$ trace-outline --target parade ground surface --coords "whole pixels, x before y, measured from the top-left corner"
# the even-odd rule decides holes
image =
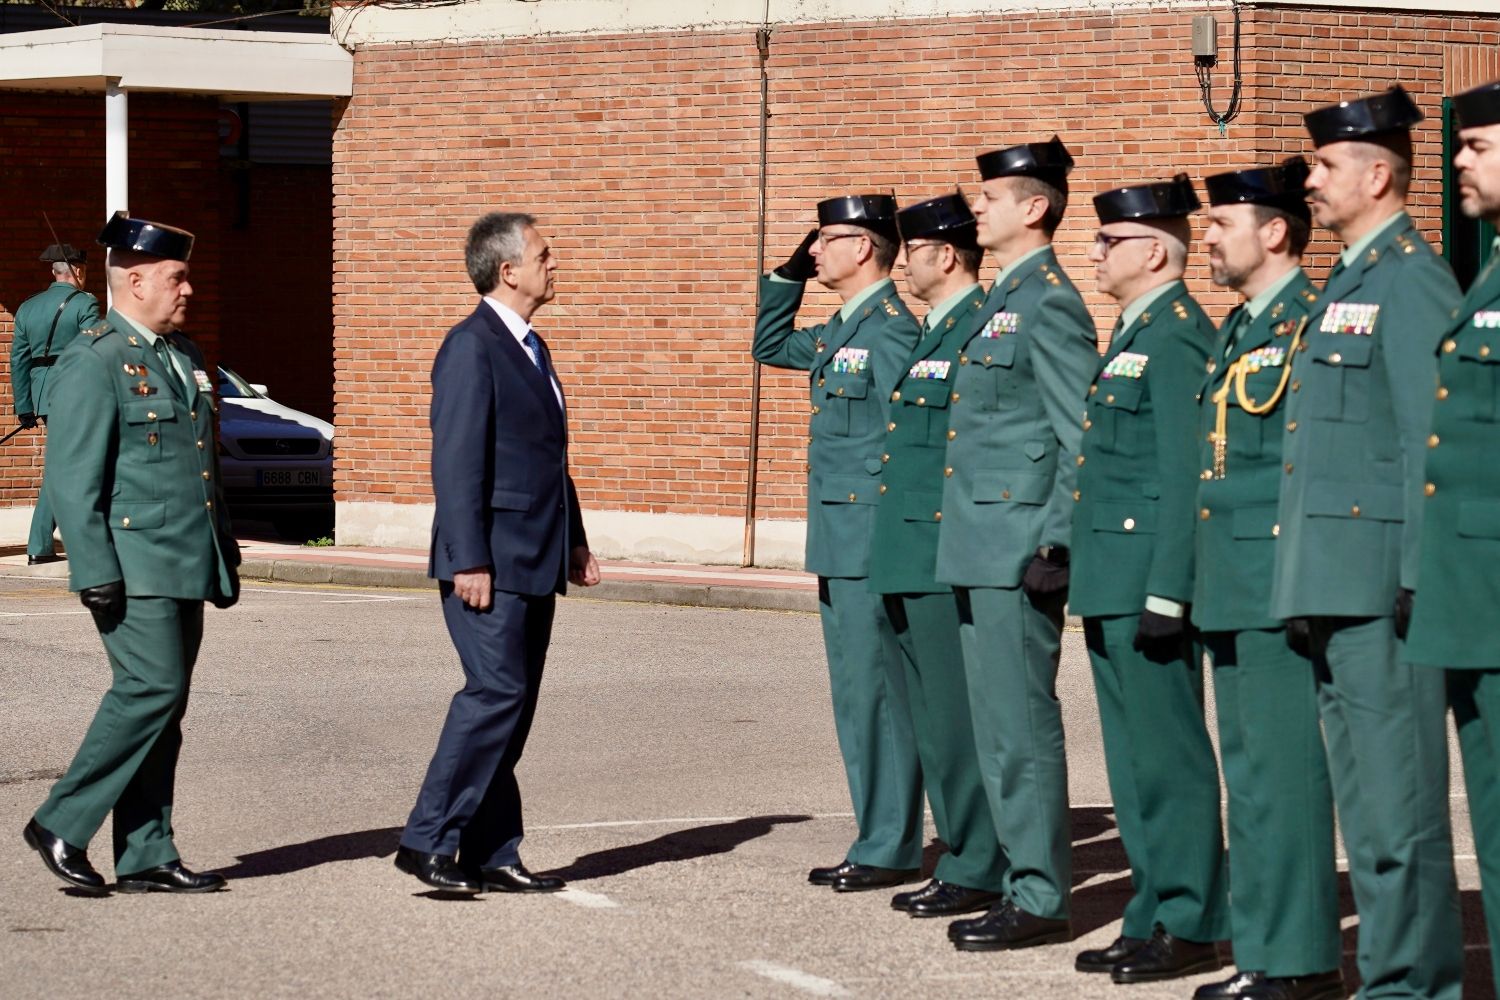
[[[0,996],[8,998],[206,998],[619,997],[1182,998],[1226,972],[1157,985],[1122,986],[1071,971],[1074,951],[1112,940],[1129,890],[1127,867],[1110,808],[1083,636],[1067,634],[1059,687],[1066,714],[1073,808],[1075,942],[1014,953],[958,954],[945,941],[946,920],[916,920],[888,908],[889,892],[841,895],[805,884],[808,867],[839,862],[853,830],[832,724],[818,619],[805,611],[706,608],[577,597],[561,601],[535,728],[519,773],[527,810],[526,864],[569,880],[566,892],[545,896],[486,895],[470,901],[438,901],[391,865],[396,844],[460,673],[432,590],[249,582],[237,608],[209,613],[185,730],[173,824],[186,864],[227,874],[230,890],[202,896],[71,896],[22,843],[20,830],[70,759],[110,677],[94,626],[61,579],[0,565],[0,674],[6,719],[0,735]],[[1468,997],[1492,996],[1468,814],[1455,758],[1452,805],[1465,919]],[[1345,971],[1352,977],[1356,919],[1344,882]],[[109,878],[107,826],[90,853]]]

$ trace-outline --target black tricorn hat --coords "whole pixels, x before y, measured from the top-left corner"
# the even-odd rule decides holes
[[[1202,207],[1188,174],[1179,173],[1170,181],[1117,188],[1095,196],[1093,200],[1095,209],[1101,223],[1181,217],[1186,216]]]
[[[1494,81],[1456,95],[1451,98],[1460,129],[1485,126],[1500,123],[1500,81]]]
[[[869,229],[893,239],[897,239],[897,201],[892,195],[867,194],[841,196],[819,202],[817,206],[819,226],[842,224],[854,225]]]
[[[108,248],[131,251],[173,260],[185,261],[189,259],[194,241],[193,234],[178,228],[141,219],[132,219],[124,211],[117,211],[107,222],[97,238],[99,244]]]
[[[45,263],[60,263],[64,262],[75,265],[80,265],[86,263],[87,252],[75,248],[69,244],[50,244],[42,253],[39,260]]]
[[[1317,109],[1304,115],[1305,125],[1316,148],[1339,141],[1358,141],[1380,134],[1409,128],[1422,120],[1424,115],[1401,85],[1397,83],[1387,91]]]
[[[1054,135],[1050,141],[1043,143],[1029,143],[980,154],[976,158],[981,177],[985,180],[1007,176],[1031,176],[1049,183],[1067,193],[1067,177],[1074,165],[1074,160],[1058,136]]]
[[[1310,221],[1311,215],[1306,200],[1305,183],[1310,173],[1310,167],[1301,156],[1286,158],[1279,166],[1248,169],[1209,176],[1204,179],[1210,205],[1217,206],[1238,203],[1248,203],[1264,205],[1284,211],[1305,221]]]
[[[977,248],[977,221],[961,191],[924,201],[902,210],[897,217],[902,240],[935,239],[950,243],[961,248]]]

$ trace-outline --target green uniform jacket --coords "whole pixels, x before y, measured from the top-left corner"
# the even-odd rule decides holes
[[[1241,333],[1233,349],[1222,335],[1202,389],[1199,445],[1200,475],[1192,620],[1203,631],[1227,631],[1277,628],[1282,623],[1269,613],[1280,485],[1283,475],[1281,453],[1286,392],[1272,410],[1258,417],[1242,409],[1233,385],[1229,389],[1226,416],[1227,444],[1223,478],[1214,478],[1214,446],[1209,436],[1214,432],[1218,407],[1213,398],[1224,386],[1232,365],[1248,357],[1244,386],[1251,403],[1258,407],[1273,398],[1291,361],[1291,346],[1298,329],[1305,325],[1319,297],[1301,268],[1275,299]],[[1229,332],[1242,305],[1226,318],[1220,333]]]
[[[952,308],[938,330],[928,331],[916,347],[892,397],[883,459],[886,463],[882,497],[876,513],[869,570],[872,591],[883,594],[944,593],[952,588],[937,582],[936,575],[950,402],[956,379],[960,349],[977,332],[986,297],[977,289],[971,297]]]
[[[811,414],[809,429],[806,570],[824,577],[857,578],[867,576],[870,543],[882,467],[880,456],[886,433],[888,402],[919,334],[918,323],[893,289],[869,299],[846,324],[835,314],[827,324],[799,329],[793,324],[805,290],[803,283],[776,281],[762,277],[760,303],[751,354],[761,364],[810,372]]]
[[[92,295],[66,282],[54,282],[44,291],[25,300],[15,312],[10,369],[16,414],[30,413],[45,416],[50,412],[49,386],[51,367],[37,364],[47,357],[58,357],[81,330],[99,322],[98,303]],[[49,331],[52,335],[49,354],[48,345]]]
[[[123,580],[128,595],[199,599],[230,593],[239,556],[221,495],[214,427],[216,408],[210,391],[199,391],[194,374],[207,369],[197,348],[182,334],[167,335],[189,385],[164,369],[155,350],[114,310],[104,321],[85,330],[64,353],[56,367],[53,389],[56,404],[47,435],[48,490],[68,553],[71,589],[77,590]]]
[[[1216,332],[1212,322],[1179,281],[1112,341],[1088,395],[1073,521],[1069,606],[1076,615],[1101,617],[1141,613],[1148,595],[1185,603],[1192,597],[1195,502],[1200,472],[1197,452],[1198,392]]]
[[[1287,404],[1272,606],[1272,616],[1391,616],[1398,587],[1417,587],[1417,548],[1428,431],[1436,385],[1436,349],[1462,297],[1450,270],[1403,216],[1348,268],[1334,267],[1295,360]]]
[[[1499,263],[1472,286],[1438,354],[1439,381],[1424,474],[1433,491],[1426,497],[1420,539],[1419,587],[1405,653],[1412,662],[1454,668],[1500,669],[1500,633],[1488,625],[1500,600],[1500,276],[1500,274]]]
[[[1099,362],[1096,331],[1082,299],[1049,250],[990,296],[959,356],[951,405],[936,578],[947,584],[969,587],[1016,587],[1040,545],[1068,546],[1085,394]]]

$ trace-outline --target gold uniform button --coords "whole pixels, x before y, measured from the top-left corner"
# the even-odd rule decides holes
[[[1341,363],[1342,359],[1341,353],[1335,352],[1330,355],[1328,359],[1330,363],[1335,364]]]
[[[953,471],[953,467],[946,467],[944,470],[944,474],[945,478],[951,478]]]
[[[836,393],[839,396],[843,396],[845,391],[844,387],[839,387]]]
[[[1291,384],[1291,389],[1294,393],[1300,391],[1300,380],[1294,379]]]
[[[1091,420],[1086,417],[1083,422],[1083,429],[1086,431],[1090,430],[1093,425]]]
[[[925,405],[925,397],[921,397],[919,396],[917,400],[917,405]]]
[[[1442,350],[1446,353],[1450,353],[1457,348],[1456,340],[1452,339],[1449,339],[1444,342]]]
[[[205,447],[205,443],[201,440],[197,441],[197,446],[199,450],[203,450]]]
[[[1427,443],[1429,448],[1436,448],[1440,442],[1439,436],[1435,434],[1430,435]]]
[[[207,480],[211,478],[209,471],[205,470],[201,474],[202,479]]]
[[[956,392],[951,394],[951,401],[957,403],[960,399],[960,394]]]
[[[888,432],[896,430],[896,423],[891,421],[888,425]]]
[[[1011,492],[1008,490],[1003,490],[1001,496],[1002,500],[1007,500],[1011,499]]]
[[[121,523],[123,527],[129,527],[131,523],[131,520],[129,516],[122,517]]]
[[[1098,387],[1096,383],[1096,385],[1091,385],[1089,391],[1089,395],[1094,395],[1098,392]]]
[[[206,501],[205,503],[206,509],[211,510],[213,509],[213,505],[212,501]]]
[[[890,455],[887,453],[881,455],[881,463],[888,463],[890,459]]]
[[[1284,467],[1285,471],[1289,475],[1293,473],[1294,468],[1293,463],[1287,462]]]
[[[959,361],[960,365],[967,365],[969,362],[967,355],[960,355]]]
[[[1108,394],[1106,397],[1106,404],[1112,404],[1115,400],[1115,396],[1112,394]]]
[[[992,355],[986,355],[984,358],[984,363],[989,364],[992,360]]]
[[[820,406],[815,405],[811,407],[811,412],[815,415],[820,413]]]
[[[1205,521],[1211,518],[1211,511],[1207,508],[1200,509],[1200,519]]]
[[[880,484],[878,492],[882,495],[886,493],[888,488],[886,484]]]
[[[1449,395],[1449,389],[1445,386],[1439,386],[1435,397],[1439,400],[1443,400],[1447,399]]]
[[[1271,532],[1273,537],[1279,537],[1280,528],[1279,523],[1273,525],[1272,532]]]
[[[1073,498],[1075,502],[1081,501],[1081,491],[1075,490],[1073,494]]]
[[[1430,482],[1425,484],[1424,489],[1424,496],[1430,497],[1434,495],[1436,491],[1436,485]]]
[[[856,494],[852,492],[848,494],[848,501],[852,503],[856,501]]]
[[[934,520],[939,522],[942,520],[942,516],[941,511],[937,511],[934,515]]]
[[[153,421],[157,420],[158,416],[156,412],[152,411],[148,411],[146,415],[148,420]]]
[[[1351,517],[1357,518],[1361,516],[1361,508],[1356,504],[1351,507]]]
[[[1201,479],[1206,481],[1211,479],[1213,474],[1211,470],[1205,468],[1200,475]]]
[[[947,433],[947,439],[951,441],[956,438],[956,430],[950,429]]]
[[[825,378],[820,377],[817,383],[818,387],[823,387],[825,384]]]
[[[1491,351],[1490,347],[1487,345],[1482,345],[1478,351],[1479,357],[1488,357]]]
[[[1287,423],[1286,428],[1288,432],[1295,432],[1297,428],[1297,421],[1293,420]]]
[[[1127,518],[1123,521],[1122,526],[1125,531],[1133,531],[1136,526],[1136,522],[1134,518]]]
[[[198,417],[198,412],[194,411],[190,413],[190,418],[194,421],[196,421]]]
[[[1085,464],[1085,456],[1079,455],[1076,460],[1076,464],[1080,467]]]
[[[891,401],[899,401],[901,398],[901,392],[899,390],[892,392]]]

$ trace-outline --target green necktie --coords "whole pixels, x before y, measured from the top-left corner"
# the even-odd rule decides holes
[[[1239,305],[1235,310],[1230,320],[1226,334],[1223,358],[1227,360],[1233,353],[1241,336],[1248,325],[1252,321],[1248,309],[1243,305]]]
[[[172,380],[176,388],[180,389],[184,388],[184,384],[172,357],[167,343],[164,337],[158,337],[154,344],[155,350],[167,374]]]

